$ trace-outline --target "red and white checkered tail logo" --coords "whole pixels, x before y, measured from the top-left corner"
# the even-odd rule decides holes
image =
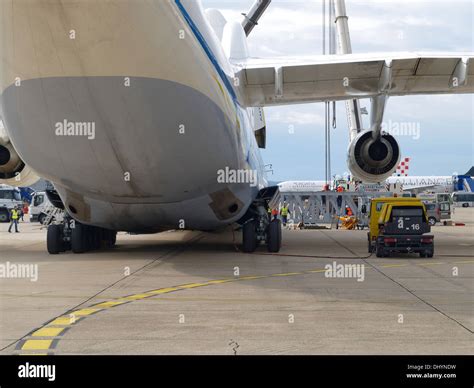
[[[397,168],[395,174],[397,176],[408,176],[409,172],[409,163],[411,158],[409,157],[405,158],[403,158]]]

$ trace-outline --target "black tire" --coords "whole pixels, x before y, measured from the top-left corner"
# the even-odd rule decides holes
[[[5,222],[9,222],[10,220],[9,212],[6,210],[0,210],[0,222],[5,223]]]
[[[374,250],[372,244],[370,240],[368,240],[368,253],[373,253]]]
[[[419,254],[420,258],[423,258],[428,257],[426,251],[421,252]]]
[[[244,224],[242,229],[243,245],[242,247],[243,251],[247,253],[251,253],[255,251],[257,247],[258,239],[257,241],[256,225],[256,221],[252,220]]]
[[[465,208],[469,207],[469,203],[464,203],[463,202],[462,207]]]
[[[431,226],[435,226],[437,221],[436,220],[434,217],[430,217],[429,216],[428,221],[430,225]]]
[[[434,249],[430,249],[432,250],[428,250],[426,253],[426,255],[428,258],[432,258],[434,255]]]
[[[269,252],[274,252],[272,253],[279,252],[279,251],[281,247],[282,234],[281,227],[281,221],[279,220],[274,220],[269,224],[267,232],[267,248]]]
[[[385,256],[383,247],[382,247],[378,244],[376,244],[376,257],[381,258]]]
[[[73,230],[72,228],[71,245],[72,252],[77,254],[86,252],[89,248],[89,235],[87,226],[76,222]]]
[[[38,217],[38,221],[42,226],[44,222],[44,221],[46,217],[47,216],[43,213],[39,213],[41,214]]]
[[[47,249],[49,254],[58,254],[65,251],[65,245],[63,241],[62,230],[62,225],[49,225],[47,232]]]

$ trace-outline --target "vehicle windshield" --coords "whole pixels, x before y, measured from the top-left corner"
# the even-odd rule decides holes
[[[42,204],[44,200],[44,196],[42,195],[36,195],[34,198],[34,206],[38,206]]]
[[[398,217],[403,216],[403,217],[408,216],[419,216],[419,217],[423,216],[423,209],[420,207],[404,207],[406,208],[400,207],[394,207],[392,210],[392,216]]]
[[[15,190],[0,190],[0,199],[14,200],[19,201],[21,200],[21,197],[19,192]]]

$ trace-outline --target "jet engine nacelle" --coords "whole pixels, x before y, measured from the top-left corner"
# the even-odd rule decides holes
[[[389,134],[382,133],[378,139],[373,139],[371,129],[358,134],[353,140],[349,146],[348,153],[348,166],[354,177],[364,182],[371,183],[382,182],[392,175],[399,163],[400,159],[400,149],[398,143],[394,137]]]
[[[7,142],[3,144],[0,144],[0,183],[6,184],[12,186],[19,186],[26,187],[35,183],[40,179],[32,169],[24,163],[14,148],[11,142]]]

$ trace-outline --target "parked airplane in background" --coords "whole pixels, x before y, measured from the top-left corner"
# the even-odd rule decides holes
[[[278,183],[279,190],[282,192],[314,192],[323,191],[326,185],[326,181],[286,181]]]
[[[401,188],[404,191],[408,191],[412,193],[430,192],[437,193],[450,193],[459,190],[471,191],[470,184],[471,181],[470,176],[464,175],[459,175],[455,173],[450,176],[409,176],[411,158],[404,158],[397,168],[396,173],[394,176],[387,178],[386,184],[390,184],[393,189],[397,189]]]
[[[281,243],[280,222],[269,222],[265,208],[275,189],[269,189],[259,147],[265,147],[265,125],[262,107],[288,104],[372,98],[370,129],[352,128],[347,162],[354,176],[364,181],[379,182],[391,175],[399,162],[400,152],[396,138],[381,131],[384,110],[388,96],[446,93],[473,93],[474,87],[473,69],[469,65],[473,53],[382,53],[260,59],[249,57],[247,36],[270,1],[257,1],[243,22],[229,21],[216,9],[204,10],[197,0],[103,1],[41,1],[17,0],[0,2],[0,115],[5,127],[0,132],[0,183],[27,186],[40,176],[52,181],[59,195],[52,202],[65,209],[76,222],[50,226],[48,230],[48,251],[57,253],[70,249],[78,253],[114,243],[116,231],[151,233],[176,228],[211,230],[237,222],[243,224],[243,247],[249,253],[265,240],[270,251],[278,251]],[[343,0],[334,0],[339,36],[345,38],[348,33]],[[217,180],[225,169],[229,180]]]

